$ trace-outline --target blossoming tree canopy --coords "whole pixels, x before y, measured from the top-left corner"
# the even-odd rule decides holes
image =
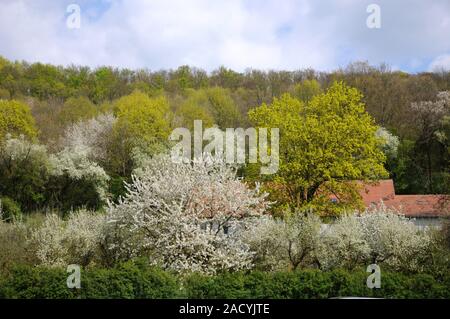
[[[266,194],[260,194],[258,188],[254,189],[250,188],[239,179],[233,169],[221,162],[209,162],[176,164],[172,162],[170,156],[165,155],[150,160],[140,169],[135,171],[134,182],[128,186],[128,193],[118,204],[110,206],[108,217],[110,229],[108,233],[111,239],[109,247],[114,251],[118,259],[145,254],[151,256],[153,261],[173,270],[180,271],[193,270],[212,274],[220,269],[236,270],[247,269],[252,265],[252,253],[246,244],[242,242],[237,234],[240,227],[245,227],[246,218],[261,216],[267,209],[270,204],[265,200]],[[225,228],[231,227],[238,231],[226,234]]]

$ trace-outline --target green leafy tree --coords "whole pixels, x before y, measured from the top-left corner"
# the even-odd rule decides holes
[[[203,128],[212,127],[214,123],[214,119],[212,115],[205,108],[200,105],[196,104],[192,99],[188,99],[176,110],[175,114],[176,118],[177,126],[181,127],[185,127],[192,131],[193,129],[194,120],[202,120]]]
[[[111,156],[113,162],[113,171],[125,177],[131,173],[132,165],[132,152],[134,148],[138,148],[149,154],[155,153],[161,151],[166,145],[171,129],[170,125],[172,117],[168,103],[165,97],[161,96],[155,98],[151,98],[147,95],[139,91],[136,91],[131,94],[121,98],[115,103],[114,110],[117,120],[113,129],[113,145],[116,153]]]
[[[294,88],[294,93],[295,97],[296,97],[302,101],[307,102],[308,102],[316,95],[320,94],[322,91],[319,82],[313,79],[311,80],[305,80],[300,83],[296,84]]]
[[[2,71],[6,66],[10,66],[10,65],[9,61],[1,56],[0,57],[0,100],[3,99],[9,99],[10,97],[10,93],[8,89],[1,87],[2,85],[3,87],[3,76]]]
[[[333,215],[345,209],[360,207],[361,203],[357,195],[357,184],[350,181],[359,180],[373,180],[387,175],[383,165],[385,157],[380,147],[381,140],[375,136],[377,127],[369,114],[365,112],[364,105],[361,101],[361,94],[355,89],[347,86],[339,81],[330,87],[327,92],[316,96],[307,104],[287,94],[273,100],[271,105],[264,104],[250,111],[249,118],[259,127],[280,128],[280,167],[273,181],[285,196],[281,201],[290,206],[317,209],[320,213]],[[337,203],[330,200],[330,195],[337,196]]]
[[[98,113],[98,108],[86,97],[83,96],[79,97],[73,97],[68,99],[64,104],[59,114],[58,119],[60,124],[64,126],[68,125],[73,124],[81,120],[89,119],[95,117]]]
[[[23,136],[17,138],[7,137],[4,142],[0,144],[0,194],[9,197],[18,202],[25,211],[36,209],[46,201],[46,185],[50,172],[49,160],[46,148],[43,146],[34,144],[29,141]]]
[[[8,60],[1,56],[0,57],[0,70],[2,70],[4,66],[8,65],[10,64]]]
[[[115,94],[114,93],[117,83],[117,78],[114,72],[111,68],[105,67],[98,68],[93,74],[92,79],[93,84],[90,95],[90,99],[96,103],[99,103],[106,100],[112,100]]]
[[[207,99],[209,104],[210,112],[212,113],[216,123],[221,129],[227,128],[231,128],[239,126],[240,122],[240,113],[230,94],[229,90],[217,87],[213,87],[215,88],[210,88],[205,91]]]
[[[212,122],[221,128],[238,127],[241,121],[241,116],[239,110],[230,94],[229,90],[218,87],[213,88],[195,90],[186,90],[187,97],[184,102],[182,102],[178,112],[182,112],[187,120],[193,121],[193,119],[201,119],[205,121],[207,126]],[[193,126],[191,122],[187,127]],[[191,111],[191,115],[187,114]],[[199,116],[199,118],[195,118],[195,116]]]
[[[70,66],[64,70],[64,74],[66,79],[66,86],[67,92],[69,96],[77,96],[82,95],[87,96],[90,92],[90,87],[92,87],[91,83],[89,78],[91,73],[90,69],[91,68],[87,67]]]
[[[212,84],[226,88],[233,89],[233,90],[239,88],[242,84],[242,74],[236,72],[230,69],[228,69],[223,66],[222,66],[218,69],[213,71],[211,77]]]
[[[3,140],[8,133],[14,136],[24,135],[30,138],[35,138],[37,134],[37,131],[35,127],[35,122],[31,114],[30,107],[24,103],[14,100],[6,101],[8,100],[0,100],[0,141]]]
[[[39,63],[35,63],[26,68],[25,67],[24,75],[26,87],[26,91],[31,95],[40,99],[47,99],[53,97],[62,97],[66,96],[66,90],[64,82],[62,70],[57,67],[52,65]]]

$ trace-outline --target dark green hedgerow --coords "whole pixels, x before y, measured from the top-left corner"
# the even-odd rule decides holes
[[[303,270],[303,271],[272,273],[254,272],[247,274],[228,274],[212,277],[206,277],[195,275],[190,276],[185,286],[186,298],[265,298],[276,299],[288,298],[293,299],[329,298],[349,296],[388,298],[450,298],[450,276],[442,281],[438,281],[428,274],[411,275],[389,272],[382,273],[380,289],[367,289],[366,281],[369,274],[363,271],[350,272],[342,270],[337,270],[326,272],[322,272],[318,270]]]
[[[143,261],[125,263],[114,268],[106,269],[89,268],[81,272],[81,289],[68,289],[66,285],[67,273],[62,269],[23,266],[12,269],[10,273],[0,277],[0,298],[164,298],[230,298],[251,299],[266,298],[270,299],[327,298],[350,296],[386,298],[450,298],[450,276],[438,280],[427,274],[408,275],[390,272],[382,272],[381,289],[369,289],[366,285],[368,273],[361,270],[352,272],[341,270],[325,272],[317,270],[303,270],[288,272],[268,273],[264,272],[228,273],[210,277],[197,274],[180,277],[157,268],[147,266]]]
[[[0,298],[36,298],[45,299],[89,298],[87,299],[106,298],[122,299],[129,298],[175,298],[179,292],[179,285],[175,276],[156,268],[146,266],[142,261],[125,263],[113,268],[107,269],[101,268],[97,269],[93,268],[81,271],[81,289],[68,289],[66,282],[69,274],[64,269],[23,266],[15,267],[6,275],[0,277]]]

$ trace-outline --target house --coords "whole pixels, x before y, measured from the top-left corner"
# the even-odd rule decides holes
[[[448,215],[442,204],[442,200],[449,195],[397,195],[395,192],[393,180],[381,180],[372,184],[363,184],[360,194],[366,207],[369,208],[379,205],[383,202],[386,207],[397,210],[409,218],[412,218],[415,224],[420,227],[429,226],[438,226],[442,218]]]

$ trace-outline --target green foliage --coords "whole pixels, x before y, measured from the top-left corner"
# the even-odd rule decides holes
[[[83,206],[95,209],[99,209],[104,200],[102,192],[108,178],[104,171],[98,165],[87,160],[83,154],[70,151],[61,152],[56,156],[48,154],[46,147],[29,142],[22,136],[18,138],[7,138],[0,146],[0,194],[10,197],[19,203],[25,213],[47,206],[57,207],[67,211]]]
[[[50,172],[48,155],[45,147],[31,143],[23,137],[17,138],[8,138],[0,146],[0,193],[13,199],[19,203],[24,211],[28,211],[37,208],[45,202],[46,196],[46,184],[48,180]]]
[[[111,194],[113,202],[118,200],[120,196],[124,196],[126,193],[125,183],[127,180],[121,176],[111,177],[109,184],[109,193]]]
[[[65,96],[66,94],[64,81],[63,76],[61,69],[57,67],[52,65],[39,63],[34,63],[24,70],[24,80],[26,85],[29,89],[30,95],[34,96],[40,99],[46,99],[59,96]]]
[[[239,88],[242,84],[242,78],[243,78],[242,74],[236,72],[230,69],[228,69],[223,66],[216,70],[212,72],[211,81],[212,79],[213,85],[224,87],[224,88],[235,89]]]
[[[116,75],[111,68],[105,67],[101,67],[94,71],[93,78],[94,78],[92,91],[90,93],[90,97],[94,102],[98,103],[107,99],[112,100],[115,94],[114,90],[117,84],[118,80]]]
[[[380,289],[369,289],[366,285],[367,273],[363,271],[348,272],[343,270],[338,270],[327,272],[323,272],[316,270],[272,273],[254,272],[247,274],[226,274],[207,278],[196,275],[189,278],[186,287],[186,294],[188,298],[223,298],[227,299],[236,298],[293,299],[309,299],[343,297],[348,296],[386,298],[448,298],[450,291],[448,286],[449,278],[437,280],[430,275],[420,275],[408,276],[400,273],[382,272],[382,285]]]
[[[1,56],[0,57],[0,70],[6,66],[9,65],[9,61]]]
[[[6,89],[0,88],[0,100],[4,99],[6,100],[10,99],[10,94],[8,90]]]
[[[229,91],[225,89],[217,87],[206,89],[205,93],[209,104],[209,108],[215,120],[215,122],[221,129],[239,127],[240,119],[240,115],[238,109],[230,95]]]
[[[340,82],[332,85],[326,93],[316,96],[307,104],[287,94],[279,98],[275,98],[270,105],[264,104],[250,111],[248,116],[259,127],[280,128],[280,166],[275,181],[283,188],[290,205],[304,208],[309,207],[319,209],[327,214],[334,214],[347,208],[358,207],[359,203],[355,194],[356,185],[343,181],[360,180],[370,180],[386,176],[386,172],[383,166],[385,157],[379,147],[381,142],[375,135],[377,128],[372,117],[367,113],[361,100],[361,94],[355,89],[351,88]],[[331,203],[329,199],[330,194],[336,195],[340,200],[338,204]]]
[[[294,87],[294,96],[298,98],[300,100],[306,103],[310,101],[313,97],[321,93],[322,91],[319,82],[313,79],[314,80],[305,80],[298,84]]]
[[[85,287],[85,291],[82,290],[81,294],[82,298],[116,298],[151,299],[174,298],[179,294],[179,287],[176,278],[169,273],[156,268],[149,267],[145,260],[140,261],[124,263],[112,269],[100,269],[86,272],[87,277],[84,282]]]
[[[20,221],[22,218],[22,212],[19,204],[12,199],[8,197],[2,196],[4,197],[0,197],[0,220],[6,221],[9,222]]]
[[[61,299],[76,298],[76,290],[72,290],[67,288],[66,280],[68,275],[64,269],[38,268],[23,266],[17,266],[10,271],[6,278],[2,278],[2,284],[0,288],[0,298],[21,299]]]
[[[80,119],[86,119],[107,111],[118,110],[117,104],[127,104],[125,114],[112,135],[107,161],[99,163],[111,175],[129,178],[134,164],[131,154],[134,148],[140,148],[150,155],[164,150],[170,125],[191,128],[194,119],[203,119],[205,128],[215,123],[222,128],[252,125],[247,116],[248,110],[262,104],[269,105],[292,102],[281,95],[288,91],[299,104],[298,109],[279,113],[280,126],[293,134],[284,137],[286,154],[280,175],[264,187],[271,188],[272,197],[283,207],[300,202],[302,207],[324,210],[331,214],[357,206],[357,193],[353,186],[341,183],[341,179],[362,177],[348,169],[355,163],[346,163],[334,177],[336,166],[328,166],[332,152],[336,158],[342,155],[336,148],[349,146],[342,137],[347,133],[353,137],[362,132],[349,121],[348,133],[342,126],[332,127],[336,121],[345,122],[349,117],[333,119],[322,114],[320,108],[327,110],[344,105],[344,94],[324,93],[337,80],[362,92],[358,99],[347,96],[347,101],[365,104],[365,109],[376,122],[401,140],[396,158],[388,156],[386,167],[394,180],[397,193],[450,193],[449,109],[436,108],[439,91],[450,90],[450,72],[414,74],[392,71],[385,65],[374,67],[365,62],[352,63],[346,68],[333,72],[318,72],[312,69],[292,71],[269,71],[249,70],[239,73],[223,66],[209,73],[193,67],[183,66],[176,69],[158,71],[119,69],[111,67],[92,68],[72,65],[65,67],[39,63],[16,62],[0,57],[0,140],[5,139],[7,132],[16,137],[22,134],[31,139],[37,138],[52,152],[59,151],[58,139],[69,124]],[[25,212],[43,202],[37,175],[24,173],[10,192],[1,192],[19,202]],[[328,143],[317,149],[323,153],[311,151],[320,138],[312,138],[311,143],[295,144],[299,140],[306,142],[305,137],[322,135]],[[306,131],[289,116],[297,111],[308,118]],[[345,153],[356,155],[369,152],[370,146],[360,148],[355,144]],[[326,192],[339,193],[340,202],[331,207]],[[311,167],[302,165],[315,158],[319,159],[311,170],[312,175],[305,179],[304,173]],[[250,174],[253,180],[264,180],[250,171],[259,172],[258,167],[247,167],[246,174]],[[319,179],[321,175],[328,184],[316,191],[317,184],[307,182]],[[146,108],[132,107],[136,101],[159,106]],[[133,101],[133,90],[139,90],[144,97]],[[11,194],[26,185],[24,194]],[[304,163],[296,163],[296,156],[305,158]],[[425,106],[415,111],[411,106],[415,104]],[[333,133],[339,144],[334,149]],[[21,178],[30,178],[30,186]],[[328,182],[328,172],[335,181]],[[159,110],[158,115],[147,109]],[[299,178],[294,172],[303,173]],[[174,120],[170,110],[176,114]],[[302,132],[297,139],[296,132]],[[31,172],[36,172],[33,164]],[[290,166],[285,164],[292,159]],[[162,113],[165,120],[160,121]],[[348,162],[343,156],[342,162]],[[374,173],[379,173],[376,166]]]
[[[61,110],[58,117],[58,121],[64,126],[66,126],[77,122],[81,120],[89,119],[94,117],[98,114],[98,110],[94,104],[87,98],[82,96],[83,97],[73,97],[68,99],[64,104]]]
[[[194,119],[200,119],[205,122],[203,126],[206,127],[216,124],[222,129],[234,127],[239,127],[240,119],[240,113],[230,94],[229,90],[218,87],[211,88],[196,90],[187,90],[187,97],[184,103],[182,103],[178,111],[183,116],[185,127],[192,127]]]
[[[120,137],[135,140],[141,140],[149,145],[159,144],[165,142],[170,132],[170,124],[171,116],[167,100],[163,97],[151,98],[138,90],[133,93],[118,100],[115,105],[115,114],[118,119],[116,125],[116,130],[122,133]]]
[[[92,210],[97,210],[101,208],[104,203],[98,191],[96,183],[94,180],[90,180],[86,178],[75,179],[65,174],[60,176],[52,176],[49,180],[46,186],[46,191],[48,199],[47,203],[52,207],[58,208],[65,214],[80,208],[86,208]]]
[[[203,128],[213,127],[214,122],[214,118],[205,107],[194,98],[189,98],[176,110],[175,115],[179,127],[188,128],[193,133],[194,120],[202,120]]]
[[[99,298],[134,299],[147,298],[158,299],[179,297],[193,299],[319,299],[341,297],[410,298],[414,299],[435,298],[450,298],[450,276],[439,280],[428,274],[412,275],[381,271],[381,289],[369,289],[366,285],[366,280],[369,274],[361,270],[351,272],[340,270],[325,272],[315,270],[269,273],[260,272],[240,273],[225,273],[215,276],[205,276],[194,274],[184,278],[178,278],[169,273],[148,266],[142,261],[126,263],[111,269],[88,268],[81,271],[81,289],[68,289],[66,285],[67,274],[64,269],[50,269],[42,267],[31,267],[21,266],[13,268],[9,274],[0,275],[0,298],[40,299],[51,298],[84,298],[95,299]]]
[[[37,260],[36,260],[33,248],[27,240],[29,229],[20,222],[11,222],[9,223],[0,221],[0,274],[5,274],[13,267],[21,264],[34,265]]]
[[[73,298],[104,299],[115,298],[134,299],[149,298],[156,299],[177,297],[180,289],[176,278],[171,274],[155,268],[150,267],[142,261],[124,263],[112,269],[88,268],[81,271],[81,289],[69,289],[66,284],[67,276],[65,269],[53,268],[19,266],[12,269],[9,274],[0,279],[0,298],[12,298],[29,299],[33,298],[44,299],[68,299]]]
[[[24,103],[14,100],[9,101],[0,99],[0,141],[2,141],[8,133],[14,136],[24,135],[30,138],[36,137],[37,133],[35,126],[35,122],[31,114],[30,108]]]
[[[132,158],[133,150],[136,148],[148,154],[160,153],[166,146],[171,129],[170,125],[172,117],[169,107],[168,101],[163,96],[152,98],[142,92],[136,91],[131,94],[117,100],[114,106],[114,112],[117,118],[116,122],[113,129],[112,144],[111,165],[113,173],[126,177],[130,176],[133,164]]]

